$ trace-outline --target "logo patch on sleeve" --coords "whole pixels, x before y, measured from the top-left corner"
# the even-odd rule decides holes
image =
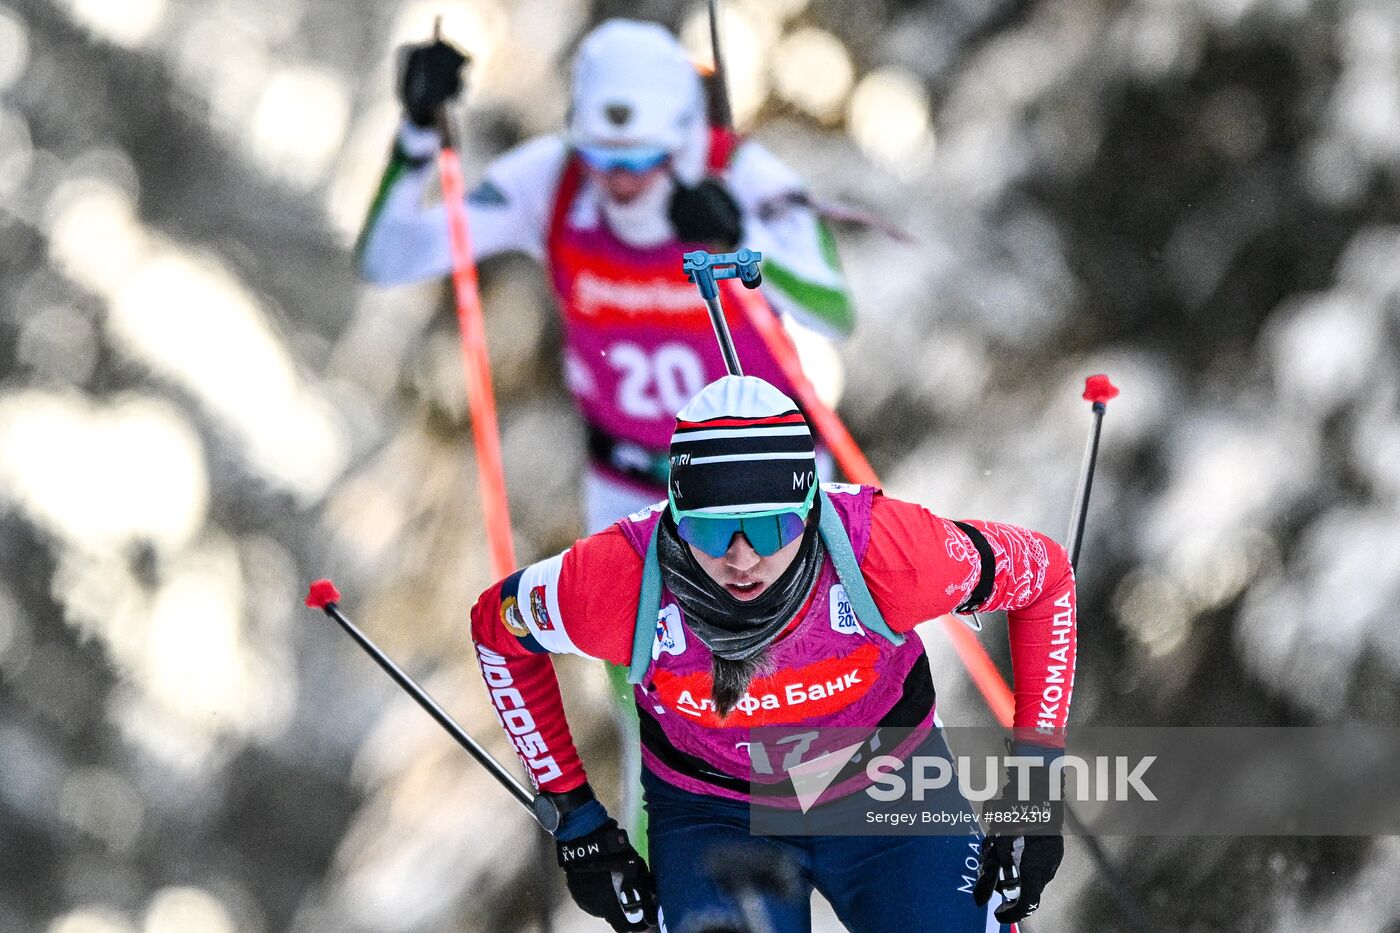
[[[679,656],[686,651],[687,644],[679,610],[675,604],[669,604],[661,608],[658,616],[656,638],[653,644],[652,657],[656,660],[663,653]]]
[[[655,503],[628,515],[628,519],[634,522],[639,523],[644,522],[653,515],[661,511],[665,508],[667,503],[663,501]]]
[[[549,614],[546,597],[545,585],[541,584],[532,588],[530,594],[530,601],[531,613],[539,631],[553,631],[555,627],[554,623]]]
[[[864,631],[857,619],[845,588],[842,584],[833,584],[829,593],[829,603],[830,625],[832,630],[840,634],[851,635],[865,635]]]
[[[512,634],[519,638],[524,638],[530,636],[523,620],[518,602],[515,596],[509,596],[502,602],[500,613],[503,625]]]
[[[854,484],[835,482],[822,483],[822,488],[826,490],[829,494],[839,494],[854,495],[859,494],[861,490],[861,485]]]

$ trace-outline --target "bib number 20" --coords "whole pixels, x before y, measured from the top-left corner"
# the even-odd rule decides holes
[[[631,417],[651,419],[674,416],[704,385],[704,372],[700,359],[692,349],[682,344],[663,344],[650,354],[634,343],[625,342],[612,345],[607,355],[610,365],[621,373],[617,388],[617,403],[623,412]]]

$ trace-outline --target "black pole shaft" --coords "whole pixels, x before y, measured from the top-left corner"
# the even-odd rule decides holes
[[[1066,546],[1072,567],[1077,567],[1087,516],[1088,505],[1091,491],[1104,415],[1106,407],[1101,401],[1093,404],[1094,422],[1086,448]]]
[[[450,114],[447,106],[445,103],[437,109],[435,122],[443,148],[448,149],[454,148],[454,133]],[[433,34],[433,42],[442,42],[442,15],[438,14],[434,19]]]
[[[730,375],[742,376],[743,372],[719,298],[717,296],[713,298],[706,298],[705,302],[709,315],[727,370]]]
[[[445,710],[342,613],[336,603],[327,603],[324,609],[379,665],[385,672],[431,716],[528,811],[534,820],[533,795],[483,747],[470,736]]]
[[[455,143],[451,118],[447,107],[444,106],[437,111],[436,126],[444,149],[454,149]]]
[[[722,54],[721,31],[719,0],[708,0],[709,21],[714,67],[713,81],[715,89],[715,116],[724,128],[732,130],[735,124],[730,100],[727,88],[727,75]]]

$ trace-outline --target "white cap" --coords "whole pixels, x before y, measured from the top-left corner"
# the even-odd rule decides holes
[[[699,75],[674,36],[661,25],[626,19],[611,19],[599,25],[582,41],[574,62],[569,137],[573,145],[655,146],[673,154],[677,173],[690,184],[697,180],[703,167],[707,139],[704,94]]]
[[[705,386],[677,414],[678,423],[707,421],[719,418],[763,419],[799,411],[798,406],[785,394],[763,379],[752,376],[725,375]]]

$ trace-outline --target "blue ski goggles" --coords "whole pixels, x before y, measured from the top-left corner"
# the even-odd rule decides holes
[[[677,522],[677,531],[680,538],[711,557],[720,558],[726,554],[735,535],[742,534],[757,553],[765,557],[770,556],[802,536],[806,528],[806,520],[810,507],[804,507],[799,511],[785,511],[777,513],[749,516],[711,517],[684,515]]]
[[[578,146],[576,150],[586,165],[598,172],[622,171],[635,174],[645,173],[662,165],[671,155],[666,149],[650,146],[612,147],[599,146]]]

